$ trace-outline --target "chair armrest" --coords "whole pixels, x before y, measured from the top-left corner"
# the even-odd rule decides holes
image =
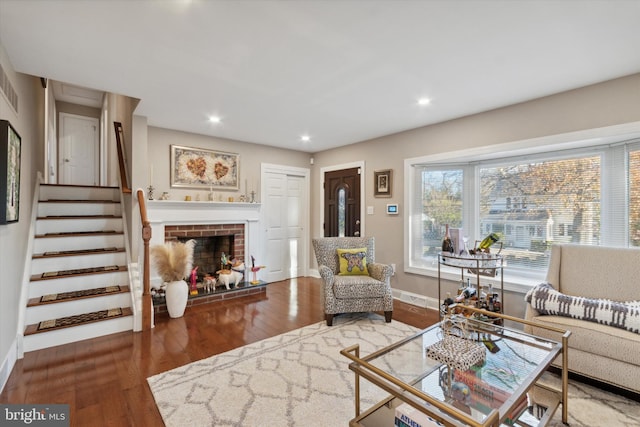
[[[334,281],[334,277],[335,275],[333,271],[327,266],[323,265],[319,265],[318,268],[319,273],[323,280],[326,286],[332,286]]]
[[[380,263],[370,263],[366,265],[371,277],[382,282],[387,283],[391,276],[393,272],[392,266]]]

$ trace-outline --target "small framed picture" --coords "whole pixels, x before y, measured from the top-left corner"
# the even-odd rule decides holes
[[[19,218],[20,194],[20,177],[21,155],[21,139],[19,135],[7,120],[0,120],[0,224],[5,224],[18,222]]]
[[[392,197],[392,169],[387,169],[385,170],[380,170],[374,171],[374,197]]]

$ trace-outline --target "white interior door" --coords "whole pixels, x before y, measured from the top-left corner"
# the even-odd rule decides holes
[[[305,261],[307,253],[307,208],[307,196],[308,178],[304,176],[293,175],[277,172],[267,172],[263,174],[264,192],[263,200],[266,235],[266,281],[272,282],[300,276],[305,274]]]
[[[99,181],[98,153],[99,135],[98,129],[99,119],[89,117],[74,115],[66,113],[60,113],[60,133],[58,159],[59,174],[58,178],[59,184],[86,185],[97,185]]]

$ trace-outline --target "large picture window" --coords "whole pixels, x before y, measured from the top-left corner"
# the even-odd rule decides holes
[[[437,267],[436,262],[446,225],[461,229],[471,245],[490,233],[497,233],[511,280],[525,284],[543,278],[548,266],[550,246],[555,243],[570,243],[586,245],[627,246],[640,246],[640,145],[636,142],[551,152],[547,151],[498,159],[480,159],[466,158],[458,163],[446,163],[442,161],[406,163],[412,184],[408,217],[410,246],[409,271],[433,275]]]

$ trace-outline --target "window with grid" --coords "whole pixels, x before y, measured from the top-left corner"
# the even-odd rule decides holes
[[[555,243],[616,246],[640,246],[640,143],[634,142],[587,148],[531,154],[526,156],[487,160],[466,159],[458,164],[419,163],[409,164],[412,181],[409,214],[411,250],[408,266],[415,272],[434,270],[446,226],[463,229],[462,234],[468,237],[470,247],[489,233],[496,233],[500,238],[495,250],[501,249],[508,266],[509,273],[517,277],[533,279],[542,278],[547,269],[550,246]]]

